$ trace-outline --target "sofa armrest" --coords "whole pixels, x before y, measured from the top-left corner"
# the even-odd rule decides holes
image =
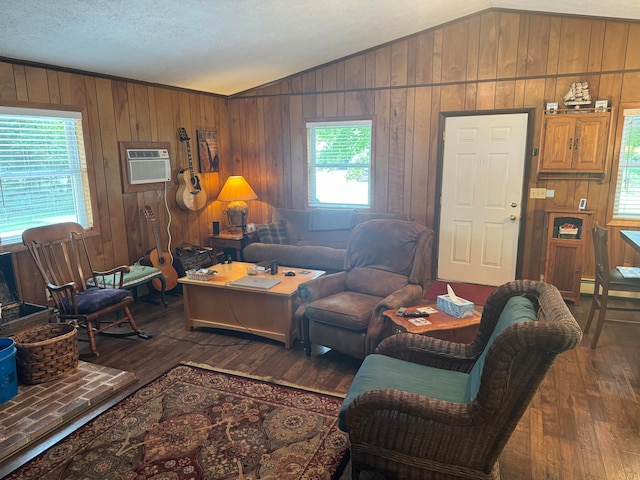
[[[471,345],[467,344],[451,342],[423,335],[406,333],[404,334],[397,334],[384,339],[378,346],[375,352],[406,361],[436,368],[466,372],[470,372],[480,353],[474,353]]]
[[[309,303],[314,301],[345,290],[346,272],[338,272],[336,273],[322,276],[299,285],[298,292],[303,303]]]
[[[382,313],[386,310],[394,310],[404,306],[410,306],[418,304],[422,298],[423,294],[423,289],[421,285],[413,284],[408,284],[384,298],[378,303],[373,313],[371,321],[367,330],[366,353],[373,353],[380,342],[393,333],[391,323]]]
[[[367,391],[356,397],[351,403],[346,414],[349,435],[368,433],[362,426],[374,422],[385,422],[397,425],[398,413],[402,413],[403,420],[409,422],[424,422],[425,431],[428,431],[438,424],[444,426],[471,427],[478,421],[482,419],[470,404],[450,402],[398,390],[381,389]],[[383,442],[387,436],[378,435],[372,440],[377,444]],[[469,433],[460,431],[461,436]],[[385,421],[390,417],[396,417],[392,420]],[[394,438],[388,438],[393,442]],[[440,439],[434,439],[437,443]]]
[[[418,284],[408,284],[403,287],[395,291],[383,299],[376,307],[376,313],[380,313],[380,314],[386,310],[392,309],[396,309],[400,307],[407,307],[417,305],[421,303],[424,292],[424,290],[422,286]]]

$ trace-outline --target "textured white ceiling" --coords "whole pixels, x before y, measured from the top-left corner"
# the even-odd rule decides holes
[[[640,19],[640,0],[269,0],[104,0],[3,0],[0,4],[0,57],[15,59],[226,95],[234,94],[385,43],[491,7],[633,19]]]

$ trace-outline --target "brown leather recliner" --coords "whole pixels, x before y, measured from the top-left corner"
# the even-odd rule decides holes
[[[355,227],[348,243],[344,271],[320,277],[300,285],[298,291],[302,302],[296,312],[298,334],[308,357],[311,351],[311,343],[322,345],[354,357],[363,358],[374,350],[383,339],[391,334],[391,324],[383,315],[384,310],[420,304],[424,293],[424,287],[431,275],[433,230],[414,222],[385,219],[367,221]]]

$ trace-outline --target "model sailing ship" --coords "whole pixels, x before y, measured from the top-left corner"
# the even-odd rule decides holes
[[[591,98],[588,87],[588,82],[573,82],[570,89],[564,96],[563,99],[564,104],[568,107],[577,108],[591,104]]]

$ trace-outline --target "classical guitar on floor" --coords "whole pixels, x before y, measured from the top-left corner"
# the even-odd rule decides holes
[[[150,220],[154,236],[156,247],[149,252],[150,263],[161,271],[165,279],[166,290],[173,290],[177,285],[178,275],[176,269],[173,267],[170,254],[167,252],[163,252],[162,246],[156,220],[150,206],[145,206],[144,212],[146,217]],[[155,289],[159,291],[162,289],[162,284],[160,279],[156,278],[152,280],[152,284]]]
[[[176,200],[179,207],[184,210],[188,210],[197,211],[204,207],[207,201],[207,195],[200,183],[199,177],[195,174],[193,164],[191,150],[189,141],[190,139],[185,129],[180,127],[179,132],[180,141],[186,143],[188,157],[189,169],[183,169],[178,172],[178,178],[179,186],[176,195]]]

